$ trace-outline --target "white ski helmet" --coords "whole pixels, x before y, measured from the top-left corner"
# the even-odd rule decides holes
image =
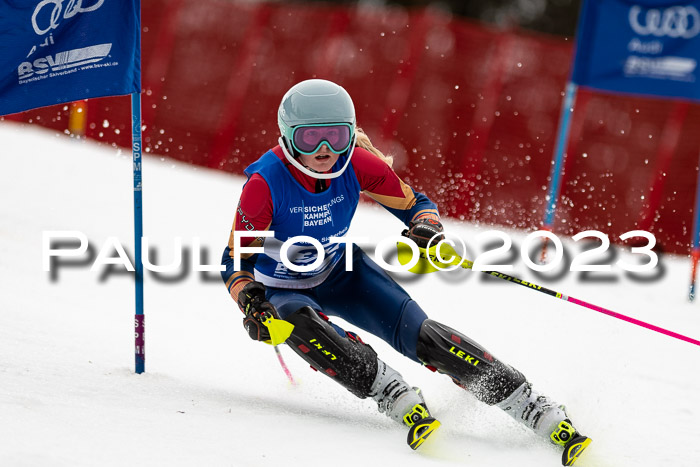
[[[290,88],[283,97],[278,110],[278,123],[281,135],[279,142],[288,161],[305,174],[318,179],[331,179],[340,176],[348,166],[355,146],[356,117],[353,102],[346,90],[333,82],[319,79],[311,79],[299,83]],[[329,173],[318,173],[301,164],[297,158],[302,154],[311,154],[317,151],[324,143],[334,152],[340,155],[339,161],[345,157],[345,164],[337,171]]]

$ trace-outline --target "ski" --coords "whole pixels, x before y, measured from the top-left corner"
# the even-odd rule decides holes
[[[427,417],[415,422],[410,428],[407,439],[408,445],[414,450],[418,449],[425,441],[440,425],[439,421],[431,417]]]
[[[592,441],[590,438],[576,433],[572,439],[565,445],[563,454],[562,455],[562,465],[567,466],[572,466]]]

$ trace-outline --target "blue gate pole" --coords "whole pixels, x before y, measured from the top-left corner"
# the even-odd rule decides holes
[[[543,227],[546,229],[551,230],[553,223],[555,211],[560,190],[560,185],[566,146],[568,139],[571,120],[573,113],[573,107],[577,90],[577,85],[572,82],[568,82],[566,88],[565,95],[561,110],[555,152],[555,160],[550,174],[550,178],[548,196],[548,204],[546,209]]]
[[[692,252],[691,254],[692,258],[691,281],[690,280],[689,300],[693,302],[695,294],[695,286],[697,265],[700,258],[700,159],[698,160],[698,177],[696,187],[696,197],[694,209],[694,218],[693,231],[691,243]]]
[[[134,259],[135,275],[135,371],[138,374],[145,372],[145,329],[143,295],[143,277],[142,248],[143,227],[142,204],[142,140],[141,93],[131,93],[132,122],[132,140],[133,174],[134,210],[134,231],[135,253]]]

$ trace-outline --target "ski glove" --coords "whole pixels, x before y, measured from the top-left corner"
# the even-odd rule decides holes
[[[433,239],[431,246],[435,245],[440,241],[444,239],[443,230],[444,230],[442,225],[439,221],[432,218],[420,218],[409,223],[409,229],[403,231],[402,235],[407,237],[412,240],[421,248],[428,248],[428,243],[432,237]]]
[[[263,323],[268,314],[275,318],[278,318],[278,314],[274,306],[266,300],[265,293],[265,287],[262,283],[255,281],[251,281],[243,287],[238,296],[238,304],[245,315],[243,321],[243,325],[252,340],[265,341],[270,339],[270,335],[268,329]]]

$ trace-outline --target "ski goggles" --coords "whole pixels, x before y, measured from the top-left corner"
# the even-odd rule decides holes
[[[352,124],[342,123],[329,125],[327,124],[317,124],[301,125],[294,127],[292,137],[292,144],[295,149],[302,154],[309,155],[317,152],[325,142],[334,153],[340,154],[348,150],[352,142],[353,128]]]

